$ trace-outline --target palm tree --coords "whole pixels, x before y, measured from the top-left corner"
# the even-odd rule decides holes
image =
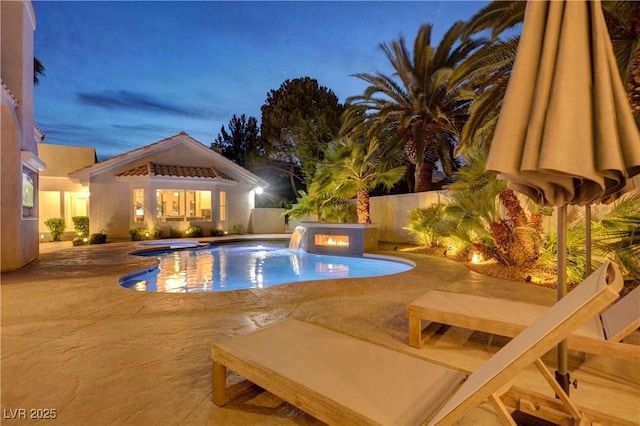
[[[348,108],[345,114],[347,122],[356,116],[365,120],[364,126],[354,126],[349,134],[358,136],[364,134],[374,137],[393,128],[396,141],[403,146],[407,158],[415,167],[415,193],[431,189],[432,173],[439,159],[444,172],[449,176],[455,167],[452,145],[459,138],[460,130],[468,112],[468,107],[474,97],[474,92],[465,87],[467,70],[461,66],[466,58],[484,42],[479,39],[463,39],[465,23],[459,21],[448,30],[437,47],[431,44],[432,24],[422,25],[416,37],[412,53],[410,53],[403,38],[388,44],[382,42],[380,46],[396,72],[391,77],[380,73],[372,74],[360,73],[354,75],[370,84],[363,94],[347,99]]]
[[[458,155],[473,147],[489,152],[488,150],[502,105],[518,45],[519,37],[512,37],[505,40],[498,39],[487,45],[469,57],[467,63],[471,71],[468,76],[468,80],[473,83],[473,87],[476,93],[476,98],[469,108],[469,116],[463,127],[461,136],[457,149]]]
[[[592,223],[591,236],[593,243],[591,255],[593,259],[592,267],[597,267],[609,259],[615,260],[622,268],[628,278],[640,279],[640,194],[632,192],[626,194],[610,205],[600,205],[595,207],[592,212]],[[584,209],[572,205],[568,210],[567,221],[567,246],[569,255],[567,272],[569,282],[577,283],[584,279],[586,262],[586,253],[584,243],[586,237],[585,226]],[[551,233],[546,241],[537,264],[544,268],[554,268],[557,261],[557,234]]]
[[[630,276],[640,279],[640,194],[631,192],[616,200],[605,212],[600,218],[596,211],[595,225],[592,229],[592,235],[595,234],[594,243],[595,251],[615,260],[623,267]]]
[[[463,130],[458,150],[462,152],[472,146],[488,149],[502,103],[519,41],[519,36],[503,39],[499,39],[504,32],[521,24],[524,20],[526,1],[520,0],[490,2],[470,19],[467,28],[467,37],[487,30],[491,30],[491,42],[484,46],[467,59],[465,67],[474,71],[466,77],[474,83],[477,93],[477,99],[470,108],[470,116]],[[617,0],[602,2],[603,10],[611,38],[622,81],[627,83],[627,91],[636,122],[640,123],[640,2],[634,2]]]
[[[628,1],[604,1],[603,6],[606,20],[621,76],[623,82],[627,81],[627,91],[636,122],[640,124],[640,2]]]
[[[34,85],[38,85],[40,76],[45,76],[45,68],[41,61],[36,57],[34,57],[34,66],[33,81]]]
[[[369,207],[369,191],[381,184],[388,189],[400,180],[405,172],[405,166],[399,165],[397,160],[403,149],[396,144],[381,144],[378,139],[371,139],[366,142],[358,141],[347,137],[343,137],[331,142],[325,151],[325,159],[317,167],[312,186],[316,190],[329,196],[344,200],[355,196],[357,200],[357,209],[358,223],[371,223]]]
[[[450,225],[446,227],[450,235],[461,240],[483,254],[485,258],[493,258],[504,265],[531,265],[537,258],[539,253],[541,216],[538,212],[528,215],[522,207],[515,193],[506,187],[506,183],[496,179],[494,174],[485,170],[486,152],[472,148],[466,153],[465,164],[457,173],[458,179],[447,187],[451,192],[451,200],[444,210]]]
[[[451,219],[450,234],[470,247],[481,243],[488,246],[493,246],[493,238],[489,229],[491,223],[495,222],[500,216],[496,200],[501,191],[506,188],[506,182],[495,179],[495,173],[485,171],[486,157],[486,152],[470,148],[465,154],[465,165],[458,170],[456,180],[445,187],[450,192],[450,201],[445,208],[445,214]]]
[[[325,200],[318,197],[317,194],[309,193],[303,190],[299,190],[297,201],[291,208],[287,209],[284,213],[294,219],[301,219],[309,215],[316,215],[318,221],[323,221],[322,212],[322,205]]]

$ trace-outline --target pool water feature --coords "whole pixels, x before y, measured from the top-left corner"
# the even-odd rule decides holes
[[[292,252],[296,252],[299,250],[304,250],[304,246],[305,240],[303,239],[306,233],[306,227],[298,225],[294,230],[291,236],[288,247]]]
[[[414,265],[400,259],[397,261],[372,257],[352,257],[316,254],[289,250],[288,243],[250,242],[217,245],[203,249],[187,249],[140,253],[139,255],[158,257],[160,262],[158,267],[146,272],[125,276],[121,281],[121,286],[139,291],[181,293],[215,292],[267,287],[280,284],[304,281],[378,276],[399,273],[412,269]]]
[[[290,247],[293,251],[298,250],[303,250],[309,253],[354,256],[361,256],[366,252],[376,251],[378,247],[378,224],[342,223],[308,222],[301,222],[294,230],[291,236],[290,243]]]

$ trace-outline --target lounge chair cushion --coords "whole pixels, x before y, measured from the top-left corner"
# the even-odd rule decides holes
[[[640,327],[640,286],[638,286],[602,314],[602,320],[605,331],[606,339],[612,341],[619,341],[625,338],[627,335]]]
[[[215,351],[221,355],[232,354],[242,362],[234,368],[234,362],[229,362],[227,366],[250,380],[254,369],[258,370],[258,375],[273,374],[273,386],[287,386],[286,394],[296,394],[301,398],[311,393],[313,403],[322,404],[325,398],[328,404],[337,403],[354,411],[353,420],[360,415],[386,425],[403,425],[418,424],[441,406],[468,376],[465,372],[390,350],[386,348],[321,327],[294,319],[290,319],[245,336],[241,336],[216,344],[212,350],[212,356],[217,359]],[[302,387],[298,393],[296,387]]]
[[[438,290],[431,290],[412,302],[408,307],[409,315],[413,315],[436,322],[470,328],[476,330],[492,333],[499,329],[501,334],[511,337],[515,336],[549,310],[549,306],[463,293],[455,293]],[[605,339],[602,321],[598,315],[579,327],[574,334],[597,339]]]

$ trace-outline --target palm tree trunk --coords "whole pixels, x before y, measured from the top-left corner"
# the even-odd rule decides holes
[[[412,163],[408,163],[406,172],[405,176],[405,179],[407,183],[408,191],[410,192],[414,192],[415,188],[415,173],[416,165]]]
[[[416,166],[415,177],[415,192],[423,192],[431,190],[432,186],[433,170],[435,164],[425,161],[424,160],[420,166]]]
[[[370,214],[370,202],[368,189],[364,188],[360,188],[357,192],[357,207],[358,223],[362,224],[366,224],[371,223]]]
[[[288,173],[290,182],[293,192],[293,194],[298,194],[297,185],[296,187],[295,178],[295,169],[293,165],[294,164],[290,164]]]
[[[633,113],[637,122],[640,122],[640,54],[635,59],[630,70],[629,83],[629,89],[628,93]],[[636,36],[640,35],[640,8],[636,4],[635,13],[631,25],[631,31]]]
[[[628,95],[634,116],[637,122],[640,122],[640,55],[634,62],[630,75],[629,80],[629,86]]]

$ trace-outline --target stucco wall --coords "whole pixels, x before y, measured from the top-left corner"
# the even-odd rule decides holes
[[[95,163],[96,157],[94,148],[70,146],[54,144],[37,143],[39,158],[47,164],[47,169],[40,173],[39,186],[39,232],[46,240],[50,239],[50,232],[44,223],[47,219],[55,217],[63,217],[66,221],[66,233],[68,237],[72,237],[74,232],[72,216],[88,215],[89,188],[71,180],[68,176],[69,173]]]
[[[283,215],[285,209],[281,208],[255,208],[251,213],[251,224],[249,232],[257,234],[278,233],[285,233],[285,219]]]
[[[449,201],[446,190],[425,192],[375,197],[371,198],[371,211],[372,222],[380,224],[380,235],[379,240],[384,241],[400,243],[416,243],[415,239],[408,231],[402,228],[407,227],[409,219],[408,217],[410,209],[430,207],[433,204],[447,204]],[[555,230],[555,215],[550,217],[544,215],[542,226],[543,232],[548,233]],[[521,194],[515,194],[520,198],[523,208],[527,209],[527,197]]]
[[[394,195],[385,196],[371,197],[370,202],[370,212],[372,222],[379,225],[379,241],[398,242],[414,242],[414,238],[404,229],[408,224],[408,211],[415,208],[424,208],[436,203],[446,203],[446,191],[430,191],[426,192]]]
[[[254,192],[252,188],[239,186],[239,187],[227,193],[228,201],[228,230],[230,233],[234,231],[234,226],[241,226],[244,232],[248,232],[250,227],[250,220],[251,212],[254,208],[255,204]]]
[[[20,229],[18,225],[21,221],[21,202],[20,198],[21,178],[20,172],[21,162],[19,151],[19,134],[18,123],[13,121],[13,115],[10,107],[3,105],[1,118],[2,122],[1,131],[2,155],[0,156],[2,177],[0,191],[1,197],[0,202],[1,207],[1,243],[0,250],[2,254],[2,270],[9,270],[18,268],[21,264],[21,258],[17,242],[20,237]]]
[[[371,197],[370,213],[373,222],[379,224],[379,241],[415,243],[415,239],[402,227],[408,226],[408,214],[411,209],[428,207],[432,204],[448,204],[447,190],[426,192],[374,197]],[[552,216],[542,216],[542,233],[549,234],[556,231],[556,212],[554,208]],[[597,211],[610,209],[612,205],[594,205],[590,208],[595,216]],[[529,201],[526,196],[516,193],[521,202],[522,207],[530,214],[527,208]],[[635,185],[635,191],[640,194],[640,176],[633,178]],[[573,206],[569,208],[582,209],[585,207]]]
[[[92,178],[90,186],[91,189],[89,214],[90,220],[90,233],[95,233],[104,232],[112,239],[127,239],[129,236],[128,231],[130,227],[130,217],[131,213],[130,202],[129,185],[126,183],[115,181],[103,175]]]
[[[1,128],[1,188],[0,239],[1,271],[18,269],[37,258],[39,254],[37,203],[37,194],[34,195],[34,206],[31,217],[23,217],[22,190],[23,152],[29,153],[31,158],[39,163],[34,136],[33,105],[33,33],[35,29],[35,15],[30,1],[12,2],[1,1],[0,6],[0,29],[1,79],[11,93],[10,97],[3,89],[2,97]],[[19,106],[12,105],[11,97],[19,102]],[[32,171],[37,173],[38,166]]]
[[[31,1],[1,1],[0,5],[1,9],[1,39],[2,43],[0,51],[2,67],[1,72],[2,80],[20,103],[18,110],[21,132],[20,144],[21,149],[37,153],[34,137],[33,86],[33,47],[35,24],[35,15]]]
[[[41,177],[63,177],[68,179],[68,173],[75,171],[84,167],[95,163],[96,153],[94,148],[62,145],[57,144],[37,143],[39,158],[47,164],[47,169],[40,173]]]
[[[244,188],[236,184],[216,183],[212,182],[174,179],[155,179],[152,184],[140,180],[139,182],[113,179],[109,173],[92,178],[91,182],[90,225],[91,233],[105,232],[109,239],[130,239],[129,230],[133,228],[158,226],[163,232],[164,236],[168,236],[170,226],[183,231],[191,224],[199,226],[203,229],[204,235],[208,236],[211,229],[222,228],[231,232],[234,225],[242,225],[245,233],[249,226],[249,219],[253,204],[253,191],[248,187]],[[204,190],[212,192],[212,220],[189,222],[184,221],[168,222],[158,222],[156,216],[156,203],[155,194],[157,189],[192,190]],[[134,189],[145,189],[145,222],[133,222],[133,202],[132,197]],[[227,223],[221,224],[218,217],[218,194],[221,190],[227,192]]]

